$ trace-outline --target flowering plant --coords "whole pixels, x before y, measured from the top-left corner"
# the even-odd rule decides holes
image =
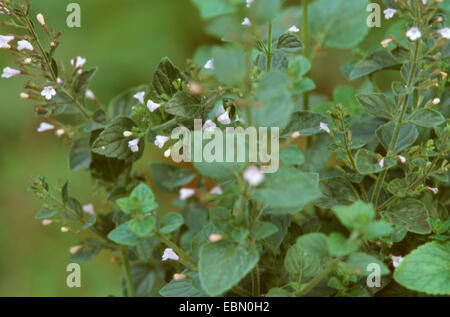
[[[0,35],[0,48],[9,49],[17,58],[17,67],[4,67],[2,79],[25,74],[31,78],[20,97],[34,101],[36,114],[43,118],[37,132],[54,131],[70,144],[69,159],[70,170],[84,170],[106,194],[102,207],[82,203],[69,192],[69,185],[51,186],[44,177],[34,178],[30,189],[44,202],[36,217],[45,225],[59,225],[62,232],[76,232],[81,242],[69,250],[74,261],[91,260],[103,249],[120,254],[124,271],[122,292],[129,296],[376,296],[419,294],[449,295],[450,261],[449,224],[449,132],[450,92],[448,88],[449,28],[444,25],[450,12],[448,4],[438,0],[385,0],[384,19],[398,19],[385,31],[386,37],[377,47],[353,49],[356,59],[341,69],[349,80],[359,80],[359,88],[344,86],[336,87],[332,101],[314,93],[315,85],[309,75],[312,60],[326,48],[355,48],[368,34],[366,0],[302,0],[302,7],[285,7],[282,0],[192,0],[207,23],[208,33],[222,40],[222,45],[200,48],[183,71],[166,58],[162,59],[150,83],[122,93],[105,106],[98,101],[88,86],[97,69],[86,69],[86,58],[72,58],[69,67],[53,58],[62,34],[49,27],[42,13],[34,17],[28,0],[2,0],[0,12],[9,19],[2,24],[18,31],[14,35]],[[134,164],[143,157],[144,146],[151,146],[153,151],[162,150],[168,159],[189,152],[171,137],[171,129],[182,128],[195,132],[196,119],[202,122],[200,132],[227,131],[224,137],[236,137],[225,128],[269,127],[279,131],[279,140],[271,135],[271,146],[280,141],[279,168],[272,173],[263,173],[267,160],[203,160],[182,166],[165,162],[150,162],[150,173],[153,181],[163,192],[180,195],[174,201],[181,212],[168,212],[160,208],[147,180]],[[388,89],[379,88],[377,76],[393,69],[399,74]]]

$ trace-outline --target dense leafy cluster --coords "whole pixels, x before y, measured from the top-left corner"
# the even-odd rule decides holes
[[[60,35],[41,23],[49,40],[47,45],[37,36],[28,1],[2,1],[12,20],[4,24],[25,31],[23,36],[37,49],[30,52],[11,50],[20,59],[31,57],[32,63],[19,63],[22,73],[45,79],[45,84],[33,82],[27,84],[27,97],[35,101],[37,114],[60,130],[71,146],[69,161],[71,170],[85,170],[106,193],[103,205],[94,211],[69,195],[68,183],[52,188],[43,177],[34,179],[31,189],[45,201],[37,216],[78,234],[90,229],[95,235],[80,234],[80,246],[71,253],[75,261],[90,260],[103,249],[122,254],[124,294],[140,296],[218,296],[222,295],[265,296],[370,296],[450,294],[449,175],[450,92],[448,82],[450,47],[448,38],[437,31],[444,29],[450,13],[449,2],[413,0],[384,1],[386,6],[395,10],[395,22],[383,29],[388,40],[368,50],[354,49],[355,60],[341,68],[349,80],[361,80],[353,86],[336,86],[332,100],[314,93],[315,83],[308,77],[312,59],[326,48],[350,49],[361,43],[369,33],[365,0],[303,0],[303,7],[285,7],[282,0],[192,0],[206,22],[206,32],[221,40],[221,45],[201,47],[183,71],[166,58],[162,59],[150,83],[124,92],[105,106],[100,104],[87,88],[96,70],[83,70],[82,66],[67,70],[52,58]],[[211,120],[217,128],[236,127],[276,127],[280,129],[280,168],[276,173],[265,174],[263,180],[253,184],[245,175],[250,162],[197,162],[180,166],[174,163],[153,162],[148,165],[152,179],[163,192],[181,195],[173,201],[181,210],[175,213],[162,210],[142,173],[134,169],[134,163],[143,157],[145,143],[154,151],[175,149],[175,141],[168,138],[173,128],[180,126],[193,130],[194,119]],[[399,73],[388,92],[379,88],[375,75],[390,70]],[[374,264],[379,268],[382,283],[374,287],[368,283]],[[49,100],[39,93],[46,85],[55,88],[55,96]],[[420,29],[421,37],[412,41],[407,34],[412,26]],[[400,265],[393,263],[393,256],[404,257]]]

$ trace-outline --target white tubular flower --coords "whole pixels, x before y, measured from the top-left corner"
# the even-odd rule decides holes
[[[148,108],[150,112],[153,112],[161,106],[161,104],[156,103],[151,100],[148,100],[147,104],[147,108]]]
[[[94,100],[96,99],[95,95],[92,90],[88,89],[87,89],[85,93],[85,97],[90,100]]]
[[[170,248],[166,248],[164,251],[162,258],[162,261],[165,261],[169,259],[171,260],[178,261],[179,259],[178,255]]]
[[[252,4],[254,1],[255,0],[246,0],[246,7],[249,8],[250,8]]]
[[[45,21],[44,17],[40,12],[36,17],[38,22],[42,25],[44,26],[46,24]]]
[[[131,152],[135,152],[134,153],[139,151],[139,145],[138,147],[139,141],[139,139],[137,138],[135,139],[134,139],[128,142],[128,147],[130,148]]]
[[[385,15],[385,19],[387,20],[393,18],[394,14],[395,16],[396,11],[395,9],[389,8],[383,11]]]
[[[212,188],[209,192],[211,194],[218,195],[222,195],[223,193],[223,191],[220,186],[216,186]]]
[[[450,28],[448,27],[441,29],[437,31],[441,36],[442,37],[446,39],[450,39]]]
[[[186,275],[180,273],[176,273],[173,275],[173,279],[176,281],[180,281],[186,279]]]
[[[421,31],[416,27],[412,27],[406,32],[406,36],[412,41],[415,41],[420,38],[421,38]]]
[[[144,100],[145,92],[140,92],[136,93],[133,97],[138,100],[141,104],[144,104]]]
[[[94,214],[95,212],[93,204],[86,204],[85,206],[84,204],[82,208],[84,213],[90,214]]]
[[[47,100],[51,100],[52,98],[52,97],[56,95],[56,93],[55,89],[51,86],[47,86],[46,88],[45,86],[41,93],[41,95],[45,97]]]
[[[205,131],[214,132],[215,128],[216,128],[216,124],[211,120],[207,120],[204,124],[202,128]]]
[[[440,99],[438,98],[434,98],[432,101],[433,105],[436,105],[440,103]]]
[[[437,195],[439,190],[437,189],[439,188],[427,187],[427,189],[431,191],[434,195]]]
[[[169,137],[165,136],[157,135],[155,140],[154,143],[154,144],[160,148],[163,148],[164,144],[168,141],[169,141]]]
[[[65,226],[61,227],[61,230],[60,228],[61,232],[65,233],[70,231],[71,230],[67,227],[63,227]]]
[[[2,76],[0,77],[7,79],[18,75],[22,72],[19,70],[17,70],[9,67],[5,67],[3,70]]]
[[[327,124],[322,122],[320,122],[319,128],[321,128],[319,129],[328,133],[330,133],[331,132]]]
[[[214,69],[214,60],[212,59],[210,59],[205,63],[204,68],[206,69],[210,69],[210,70]]]
[[[219,241],[223,239],[223,236],[219,234],[210,234],[209,237],[210,242],[214,243]]]
[[[59,129],[55,131],[55,135],[59,137],[65,134],[65,130],[63,129]]]
[[[26,50],[33,51],[34,49],[31,43],[26,40],[22,40],[17,42],[17,48],[19,51]]]
[[[404,156],[400,155],[398,155],[398,157],[401,163],[404,164],[406,162],[406,158]]]
[[[250,166],[244,171],[243,176],[244,178],[250,185],[255,187],[262,183],[265,177],[258,167],[254,166]]]
[[[221,104],[217,111],[215,116],[218,117],[222,115],[224,112],[225,114],[225,109],[223,105],[224,104]]]
[[[225,112],[218,117],[217,119],[221,124],[226,125],[230,124],[231,122],[231,120],[229,116],[229,112],[227,111]]]
[[[185,200],[195,195],[195,189],[189,188],[181,188],[179,192],[179,199],[181,200]]]
[[[385,158],[382,158],[378,163],[378,164],[380,167],[381,168],[385,167],[384,166],[385,160]]]
[[[47,226],[53,223],[53,221],[49,219],[45,219],[43,220],[42,221],[42,225]]]
[[[5,48],[9,49],[11,46],[9,44],[10,41],[14,40],[15,37],[13,36],[8,35],[4,36],[5,35],[0,35],[0,48]]]
[[[127,138],[131,136],[132,136],[132,132],[130,131],[124,131],[123,134],[123,136]]]
[[[164,153],[164,157],[167,158],[169,158],[171,155],[171,149],[167,149]]]
[[[294,33],[298,33],[300,31],[298,27],[297,29],[297,26],[293,25],[288,29],[289,32]]]
[[[76,68],[82,68],[86,62],[86,58],[85,58],[78,56],[75,60],[73,59],[70,60],[71,65]]]
[[[82,245],[78,245],[71,247],[69,250],[70,254],[74,255],[75,254],[80,250],[82,249]]]
[[[30,97],[28,93],[23,92],[21,93],[20,94],[20,98],[23,99],[29,99]]]
[[[389,38],[390,39],[386,39],[382,41],[381,40],[381,44],[380,42],[381,46],[385,48],[389,46],[388,45],[392,42],[393,42],[393,40]]]
[[[54,125],[44,122],[42,122],[37,130],[37,132],[43,132],[47,131],[52,130],[56,127]]]
[[[248,17],[245,17],[242,23],[240,24],[242,25],[251,27],[250,26],[252,25],[251,22]]]
[[[400,256],[392,256],[392,261],[394,268],[395,268],[399,267],[404,258]]]

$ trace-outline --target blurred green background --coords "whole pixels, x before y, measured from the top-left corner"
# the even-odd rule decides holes
[[[94,185],[85,172],[69,172],[67,158],[68,150],[63,140],[55,137],[53,133],[35,133],[40,121],[34,115],[32,102],[20,100],[19,95],[25,79],[17,77],[8,80],[0,79],[0,296],[121,296],[120,281],[121,269],[117,264],[111,263],[111,254],[103,253],[93,261],[81,263],[82,287],[69,289],[66,285],[66,267],[69,262],[69,248],[76,244],[76,237],[70,233],[61,233],[56,226],[44,227],[34,217],[40,206],[40,201],[27,191],[31,176],[47,176],[51,185],[60,180],[71,179],[71,192],[84,203],[98,203],[93,195]],[[66,25],[66,8],[70,0],[41,0],[32,2],[33,16],[39,12],[45,15],[47,23],[64,32],[56,57],[67,62],[78,55],[88,58],[87,67],[99,66],[99,70],[90,87],[102,103],[106,103],[113,97],[126,89],[150,82],[153,72],[161,57],[169,56],[181,69],[199,46],[215,42],[202,31],[204,26],[197,11],[188,0],[78,0],[82,10],[82,27],[70,29]],[[312,76],[316,83],[318,92],[330,96],[335,85],[347,83],[339,68],[352,57],[349,51],[329,50],[322,52],[315,61]],[[13,60],[7,50],[0,50],[0,68],[13,65]],[[153,154],[148,146],[142,167],[145,171],[149,159],[161,159],[161,153]],[[383,35],[378,30],[372,30],[372,39],[366,43],[377,44]],[[157,194],[158,202],[164,203],[169,197]],[[288,1],[297,4],[301,1]]]

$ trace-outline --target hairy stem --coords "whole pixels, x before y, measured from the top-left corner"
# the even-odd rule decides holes
[[[267,59],[267,69],[268,73],[271,69],[272,61],[273,52],[272,54],[272,20],[269,24],[268,29],[268,40]]]

